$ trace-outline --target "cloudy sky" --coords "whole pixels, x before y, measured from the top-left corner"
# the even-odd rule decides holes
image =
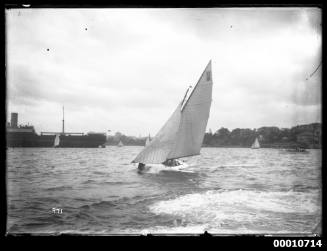
[[[65,105],[65,129],[71,132],[104,131],[111,130],[111,134],[119,131],[128,135],[154,135],[166,121],[182,98],[188,86],[195,85],[208,61],[212,58],[213,90],[213,100],[207,130],[215,131],[223,126],[229,128],[257,128],[263,126],[291,127],[295,125],[321,121],[321,67],[311,76],[321,62],[321,10],[316,8],[210,8],[206,9],[11,9],[6,12],[7,118],[11,112],[19,112],[19,123],[32,123],[37,131],[61,131],[62,106]]]

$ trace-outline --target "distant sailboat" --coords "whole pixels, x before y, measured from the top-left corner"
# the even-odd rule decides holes
[[[131,163],[139,163],[139,169],[144,168],[146,164],[150,164],[179,165],[175,159],[191,156],[199,155],[202,144],[207,123],[209,116],[212,98],[212,83],[211,60],[206,67],[199,80],[187,99],[187,94],[190,89],[189,87],[183,99],[179,104],[171,116],[161,129],[152,140],[136,157]]]
[[[150,144],[151,140],[151,139],[150,135],[149,135],[146,140],[145,145],[146,146]]]
[[[258,139],[257,137],[251,147],[252,149],[256,149],[260,148],[260,145]]]
[[[56,134],[54,142],[54,147],[59,147],[60,141],[60,135],[58,134]]]
[[[121,140],[120,140],[117,146],[120,147],[124,146],[124,145]]]

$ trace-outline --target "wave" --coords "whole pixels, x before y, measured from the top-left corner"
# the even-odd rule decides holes
[[[107,181],[97,180],[89,179],[84,181],[83,180],[82,184],[90,184],[107,185],[122,185],[135,184],[136,182],[117,181]]]
[[[132,182],[120,181],[106,181],[101,183],[103,184],[118,185],[135,184],[134,183],[136,182]]]
[[[45,189],[48,191],[59,191],[69,189],[69,190],[74,188],[71,186],[67,186],[63,185],[63,186],[52,187]]]
[[[152,213],[159,215],[170,215],[174,217],[182,219],[192,224],[207,223],[213,224],[218,227],[220,223],[233,221],[234,222],[242,222],[265,221],[274,215],[286,213],[296,214],[315,215],[320,211],[319,193],[308,193],[291,191],[281,192],[282,191],[263,192],[247,190],[211,190],[203,193],[195,193],[181,196],[175,199],[157,202],[148,207]]]
[[[92,209],[96,208],[100,209],[114,207],[115,205],[116,204],[110,201],[99,201],[101,202],[97,202],[90,204],[81,206],[80,209],[85,209],[87,210],[92,208]]]
[[[82,182],[82,184],[88,184],[97,183],[97,181],[90,179],[87,180]]]
[[[94,171],[93,174],[100,175],[105,175],[108,173],[99,171]]]
[[[220,167],[227,168],[239,167],[240,168],[256,168],[260,166],[256,163],[251,163],[245,164],[245,163],[243,164],[233,164],[223,165],[219,167],[220,169]]]

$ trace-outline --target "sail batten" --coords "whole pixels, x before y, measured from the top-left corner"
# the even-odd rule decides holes
[[[188,98],[185,101],[186,95],[181,103],[180,102],[174,112],[165,124],[151,141],[137,156],[132,162],[135,163],[154,163],[161,163],[169,159],[175,159],[190,156],[199,155],[203,139],[209,116],[212,98],[212,90],[211,61],[210,61],[201,76]]]

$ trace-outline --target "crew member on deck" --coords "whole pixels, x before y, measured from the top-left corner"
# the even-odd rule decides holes
[[[145,169],[145,164],[141,163],[138,164],[138,169],[142,171],[143,170]]]
[[[177,160],[173,159],[169,159],[164,162],[162,163],[167,166],[171,166],[171,167],[180,165],[180,164]]]

